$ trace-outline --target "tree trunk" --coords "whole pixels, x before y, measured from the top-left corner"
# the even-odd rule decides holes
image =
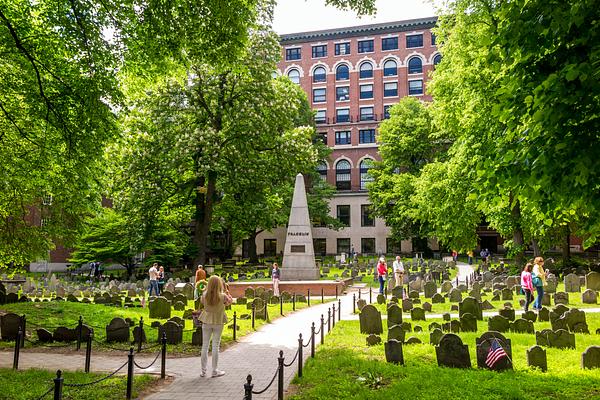
[[[570,266],[570,261],[571,263],[570,256],[571,258],[570,249],[570,229],[568,225],[566,225],[564,231],[565,235],[564,240],[562,245],[562,249],[563,265],[566,266]]]
[[[534,252],[534,257],[542,256],[541,255],[541,251],[538,244],[537,240],[532,238],[531,240],[531,244]]]
[[[197,192],[196,197],[196,205],[194,227],[194,232],[193,243],[198,247],[198,253],[195,259],[195,264],[205,264],[207,259],[208,249],[208,237],[211,223],[214,201],[216,182],[216,173],[209,172],[208,181],[202,176],[198,181],[198,187],[203,187],[204,183],[206,183],[206,193]]]
[[[258,234],[259,233],[255,230],[250,236],[248,240],[249,244],[248,252],[249,258],[249,263],[252,264],[258,264],[259,260],[258,259],[257,253],[256,238]]]
[[[514,224],[513,237],[513,242],[514,246],[518,249],[515,255],[515,259],[516,265],[520,267],[524,262],[524,238],[523,231],[521,223],[520,203],[518,199],[514,202],[511,212],[512,219]],[[511,205],[513,202],[513,195],[511,192],[510,197]]]

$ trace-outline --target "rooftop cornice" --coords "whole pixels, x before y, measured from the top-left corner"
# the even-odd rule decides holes
[[[400,21],[382,23],[332,29],[304,32],[279,35],[281,44],[290,44],[314,41],[336,39],[347,37],[362,36],[372,34],[378,34],[412,30],[417,29],[425,29],[432,28],[436,25],[437,17],[424,18]]]

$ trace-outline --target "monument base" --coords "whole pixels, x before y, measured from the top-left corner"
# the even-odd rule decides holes
[[[348,278],[338,281],[325,280],[303,281],[292,281],[280,282],[280,292],[287,292],[291,294],[298,294],[307,295],[309,289],[312,296],[320,296],[322,288],[325,296],[329,296],[342,295],[345,289],[353,284],[353,278]],[[246,288],[250,287],[255,288],[261,287],[268,290],[273,288],[272,281],[249,281],[247,282],[236,282],[228,283],[230,293],[234,298],[243,297]]]
[[[314,267],[304,267],[306,268],[298,267],[283,269],[281,269],[281,276],[280,281],[291,281],[314,280],[318,280],[320,277],[320,272],[318,268]]]

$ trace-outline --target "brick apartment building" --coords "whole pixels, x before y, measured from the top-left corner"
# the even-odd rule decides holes
[[[370,217],[366,185],[369,180],[367,173],[372,161],[379,159],[376,137],[380,121],[389,117],[388,110],[404,96],[414,96],[425,101],[432,100],[425,92],[429,74],[441,60],[431,28],[435,26],[437,17],[281,35],[282,59],[279,65],[279,72],[301,86],[306,93],[316,114],[317,131],[323,140],[333,151],[328,161],[318,167],[321,177],[337,188],[338,192],[330,202],[332,214],[348,226],[338,231],[314,226],[313,233],[316,254],[331,254],[350,253],[352,249],[361,254],[410,252],[414,249],[410,241],[395,242],[390,239],[390,230],[381,219]],[[264,232],[257,237],[257,253],[266,255],[280,253],[284,246],[285,228],[279,228],[271,232]]]

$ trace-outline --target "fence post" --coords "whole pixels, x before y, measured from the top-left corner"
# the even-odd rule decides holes
[[[332,327],[335,327],[336,309],[335,302],[332,307]]]
[[[321,340],[321,344],[324,344],[324,316],[325,315],[321,314],[321,325],[320,330]]]
[[[57,369],[56,378],[53,379],[54,383],[54,400],[62,400],[62,396],[63,378],[61,377],[62,373],[62,371]]]
[[[253,331],[255,328],[255,304],[253,300],[251,310],[252,310],[251,314],[252,326]]]
[[[138,346],[137,351],[138,353],[141,352],[142,346],[143,328],[144,323],[143,322],[143,318],[141,315],[139,323],[139,330],[140,328],[139,335]]]
[[[292,296],[293,307],[293,311],[297,310],[296,309],[296,296],[294,292]]]
[[[359,288],[359,292],[358,299],[361,299],[361,288]]]
[[[353,293],[353,314],[357,313],[356,312],[356,295],[357,294]]]
[[[311,307],[310,306],[310,289],[311,288],[307,289],[307,306]]]
[[[21,319],[21,323],[22,335],[20,339],[20,347],[23,348],[24,348],[25,344],[26,330],[26,315],[24,314]]]
[[[284,351],[280,350],[278,360],[279,364],[278,373],[278,400],[283,400],[284,382],[284,361],[283,352]]]
[[[369,302],[371,305],[372,301],[372,287],[369,287]]]
[[[127,387],[126,398],[127,400],[131,400],[132,394],[133,375],[134,373],[134,351],[133,347],[131,347],[128,356],[128,360],[127,381]]]
[[[336,283],[335,290],[335,298],[338,299],[338,287]]]
[[[166,373],[166,354],[167,348],[166,344],[167,344],[166,332],[163,332],[163,335],[161,339],[162,348],[161,361],[161,379],[165,379]]]
[[[341,321],[341,299],[338,299],[338,322]]]
[[[233,341],[236,341],[237,329],[237,313],[238,312],[234,311],[233,316]]]
[[[312,322],[311,329],[311,358],[314,358],[315,356],[315,324],[316,323]]]
[[[252,376],[249,374],[247,377],[247,381],[244,385],[244,392],[245,390],[244,400],[252,400],[252,392],[254,384],[253,386],[252,382]]]
[[[81,347],[82,335],[83,318],[80,314],[78,322],[78,330],[77,341],[76,350],[79,351]]]
[[[14,354],[13,363],[13,368],[14,370],[18,370],[19,358],[20,352],[20,348],[22,333],[21,327],[20,326],[15,340]]]
[[[324,288],[321,288],[321,303],[324,303]]]
[[[298,344],[299,344],[298,351],[298,377],[302,378],[303,358],[303,340],[301,332],[299,335]]]
[[[279,298],[280,306],[280,315],[282,316],[284,315],[283,310],[283,298],[281,297]]]
[[[331,308],[328,308],[328,312],[327,325],[328,330],[326,331],[329,333],[331,329]]]
[[[84,369],[85,373],[90,373],[91,353],[92,347],[93,331],[90,331],[87,338],[86,349],[86,355]]]

